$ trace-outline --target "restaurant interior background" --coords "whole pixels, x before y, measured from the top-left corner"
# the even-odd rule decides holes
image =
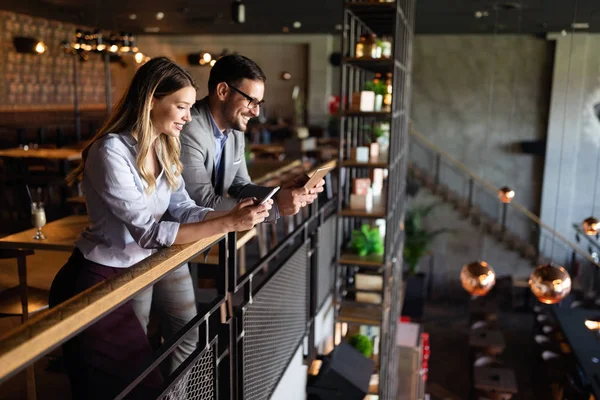
[[[600,370],[589,370],[563,327],[561,318],[536,302],[530,291],[530,275],[538,264],[556,263],[565,267],[573,281],[572,294],[561,303],[561,309],[599,309],[596,299],[600,250],[597,229],[590,235],[581,224],[587,217],[598,217],[597,188],[600,154],[600,57],[595,50],[600,40],[600,4],[592,0],[449,1],[415,0],[415,33],[410,42],[408,97],[409,135],[406,209],[435,205],[423,221],[427,231],[443,230],[433,238],[419,263],[422,280],[415,313],[405,313],[431,341],[427,364],[415,367],[424,391],[434,399],[465,399],[482,393],[474,385],[478,357],[483,355],[493,368],[511,369],[516,380],[509,391],[514,399],[587,398],[599,385]],[[124,1],[49,0],[27,3],[11,0],[0,6],[0,149],[28,146],[72,147],[77,144],[75,119],[79,118],[81,139],[89,139],[107,115],[107,101],[115,105],[138,67],[149,57],[167,56],[186,68],[199,84],[198,98],[204,97],[212,60],[224,54],[239,53],[257,61],[267,76],[264,108],[259,125],[271,135],[247,135],[252,160],[290,161],[293,146],[311,146],[299,152],[300,163],[284,166],[282,175],[338,159],[345,133],[340,131],[340,94],[347,89],[343,68],[354,48],[342,53],[342,34],[349,31],[343,16],[346,3],[340,0],[289,2],[271,0],[194,2],[188,1],[132,3]],[[65,51],[65,43],[76,42],[76,28],[88,33],[100,28],[104,38],[132,31],[139,53],[113,54],[107,64],[102,55],[90,53],[84,57]],[[79,195],[48,184],[66,167],[33,162],[27,166],[54,173],[32,177],[32,187],[42,187],[49,222],[83,210],[82,203],[67,201]],[[16,193],[8,168],[2,168],[1,236],[32,228],[24,191]],[[496,286],[484,304],[476,304],[464,289],[464,266],[478,260],[485,260],[495,270]],[[28,258],[29,285],[46,289],[69,253],[43,250]],[[49,356],[37,374],[37,398],[61,398],[68,386],[57,362]],[[473,325],[480,320],[502,335],[502,345],[473,349]],[[0,260],[0,292],[19,283],[14,260]],[[43,54],[18,53],[13,42],[15,37],[28,37],[44,43]],[[16,377],[6,392],[0,384],[0,399],[26,398]],[[0,336],[21,323],[18,317],[0,318]],[[259,241],[245,252],[249,265],[263,256]],[[236,2],[245,4],[245,22],[235,21]],[[258,232],[256,236],[289,234],[295,225],[291,223],[274,233]],[[512,193],[508,202],[498,198],[498,188],[508,188]],[[274,177],[260,170],[255,177],[270,183]],[[285,394],[285,377],[272,398]],[[600,346],[594,341],[593,352],[600,360]],[[74,115],[74,102],[81,114]]]

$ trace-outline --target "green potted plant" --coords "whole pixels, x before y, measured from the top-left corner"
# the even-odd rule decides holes
[[[377,111],[381,111],[382,109],[384,96],[387,94],[387,87],[383,81],[380,80],[376,82],[371,82],[373,85],[373,90],[375,93],[375,99],[374,110]]]
[[[367,358],[371,357],[373,353],[373,344],[371,340],[366,335],[360,334],[356,334],[349,338],[349,344],[355,349],[365,356]]]
[[[360,230],[357,229],[353,231],[350,243],[350,247],[353,252],[361,256],[374,255],[384,255],[384,245],[378,227],[372,227],[368,224],[363,224]]]
[[[425,279],[425,275],[419,271],[419,264],[421,260],[428,252],[435,237],[442,233],[447,232],[447,229],[427,230],[424,226],[424,218],[437,206],[437,202],[426,206],[417,206],[412,208],[406,212],[404,223],[405,235],[403,254],[404,263],[406,267],[406,293],[403,311],[403,315],[410,316],[414,318],[419,318],[423,315]]]

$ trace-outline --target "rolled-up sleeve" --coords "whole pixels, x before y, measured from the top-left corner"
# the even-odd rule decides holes
[[[183,178],[180,174],[179,179],[179,184],[176,190],[172,192],[169,205],[169,214],[180,223],[191,223],[203,221],[207,213],[214,210],[213,209],[199,206],[190,197],[185,188],[185,183]]]
[[[96,148],[91,149],[86,160],[85,174],[97,194],[114,215],[124,224],[135,241],[140,247],[148,249],[172,246],[178,233],[180,223],[171,221],[156,221],[154,216],[147,207],[143,191],[135,183],[134,174],[138,175],[125,156],[115,148],[104,144]]]

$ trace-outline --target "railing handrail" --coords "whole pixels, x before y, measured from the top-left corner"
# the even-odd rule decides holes
[[[442,157],[472,179],[480,184],[486,190],[496,197],[499,189],[473,172],[464,164],[456,159],[446,152],[442,150],[422,134],[412,127],[409,130],[409,134],[416,139],[423,145]],[[508,205],[524,215],[535,224],[543,228],[547,231],[554,237],[559,239],[593,264],[600,268],[600,264],[596,262],[593,258],[582,250],[574,243],[569,240],[542,221],[534,214],[523,205],[513,200]]]
[[[0,384],[29,364],[66,341],[128,300],[204,250],[222,238],[224,235],[215,235],[189,244],[172,246],[159,251],[129,268],[124,268],[123,272],[86,290],[54,308],[45,311],[0,337]]]

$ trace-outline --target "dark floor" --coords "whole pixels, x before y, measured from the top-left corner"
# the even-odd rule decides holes
[[[425,309],[425,315],[423,319],[424,330],[430,334],[431,354],[429,364],[427,391],[431,396],[431,400],[468,400],[471,386],[470,377],[468,338],[469,325],[468,320],[468,296],[453,299],[441,299],[427,302]],[[514,398],[518,400],[531,399],[550,399],[547,385],[531,375],[535,368],[534,356],[532,352],[532,336],[533,316],[531,312],[519,312],[508,309],[500,309],[498,317],[498,328],[503,332],[506,343],[506,349],[498,358],[509,368],[514,369],[518,382],[519,394]]]

